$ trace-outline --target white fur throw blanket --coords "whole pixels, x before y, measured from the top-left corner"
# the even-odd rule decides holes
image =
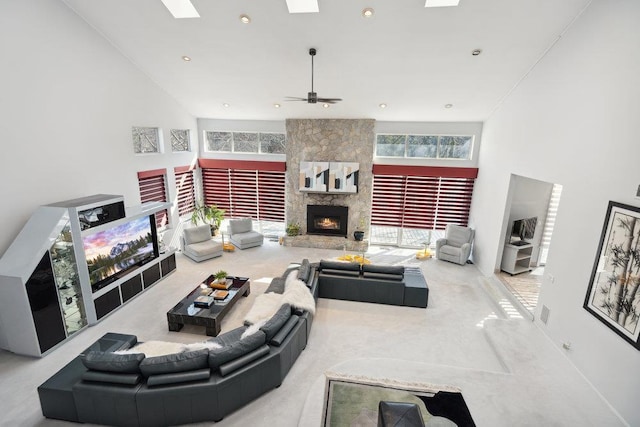
[[[274,315],[282,305],[287,303],[296,308],[315,314],[315,301],[310,291],[307,287],[305,283],[297,278],[297,271],[295,270],[288,274],[285,284],[285,290],[283,294],[271,293],[262,294],[257,296],[251,308],[247,314],[244,320],[253,326],[250,330],[254,331],[258,329]],[[249,334],[249,330],[244,333]]]

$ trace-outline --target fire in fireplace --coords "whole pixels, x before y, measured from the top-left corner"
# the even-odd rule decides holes
[[[348,207],[344,206],[320,205],[307,205],[307,234],[338,236],[347,236]]]

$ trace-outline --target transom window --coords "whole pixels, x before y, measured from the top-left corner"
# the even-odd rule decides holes
[[[285,133],[251,132],[208,131],[205,131],[206,151],[213,152],[257,153],[270,154],[285,154]]]
[[[473,146],[473,136],[434,135],[378,134],[376,140],[376,156],[383,157],[418,158],[441,159],[449,159],[470,160]]]
[[[190,151],[190,131],[187,129],[171,129],[170,133],[171,141],[171,147],[173,152],[183,152]]]

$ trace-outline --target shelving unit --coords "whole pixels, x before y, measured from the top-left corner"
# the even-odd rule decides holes
[[[92,290],[82,239],[83,233],[110,223],[114,225],[139,217],[153,215],[157,212],[167,208],[170,204],[155,202],[127,209],[126,215],[123,196],[98,194],[91,196],[42,206],[36,210],[27,223],[0,260],[0,348],[16,353],[34,356],[42,356],[88,325],[92,325],[171,272],[176,269],[175,250],[166,251],[145,264],[135,268],[97,292]]]
[[[519,245],[515,245],[510,243],[505,245],[502,258],[501,266],[501,270],[510,274],[513,275],[531,271],[531,258],[533,250],[533,244]]]

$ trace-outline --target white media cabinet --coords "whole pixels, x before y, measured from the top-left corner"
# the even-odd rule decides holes
[[[533,244],[519,245],[515,245],[510,243],[505,245],[502,257],[501,270],[510,274],[513,275],[531,271],[531,258],[533,250]]]
[[[94,324],[144,290],[176,269],[175,250],[166,251],[143,265],[132,268],[112,282],[98,290],[92,290],[83,244],[83,235],[145,216],[149,216],[169,207],[169,203],[152,202],[125,210],[123,196],[100,194],[38,207],[0,260],[0,348],[16,353],[33,356],[42,356],[87,326]]]

